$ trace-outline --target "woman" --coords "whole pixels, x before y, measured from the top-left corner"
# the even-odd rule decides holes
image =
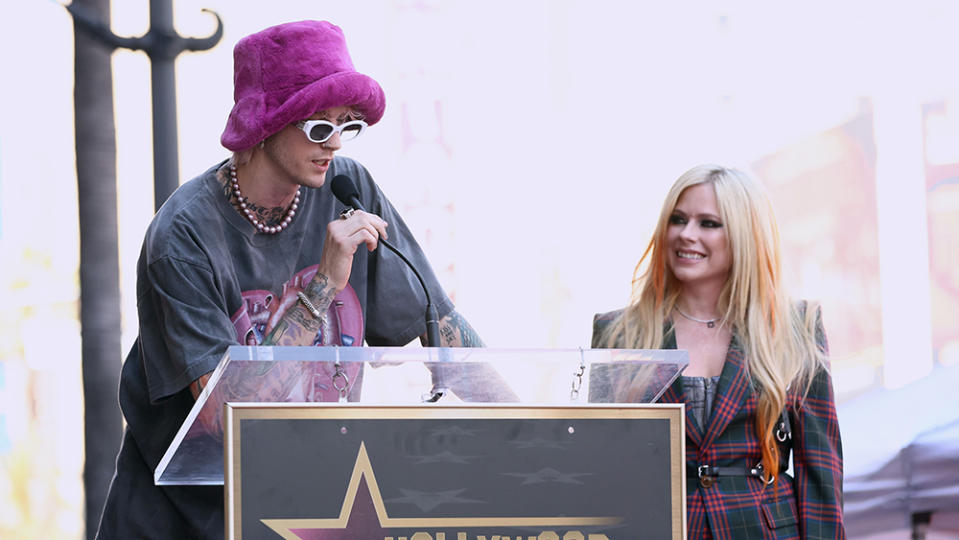
[[[703,164],[686,172],[674,184],[666,198],[654,235],[636,269],[631,304],[623,310],[596,316],[592,346],[639,349],[675,348],[688,350],[690,362],[683,375],[665,393],[661,401],[686,403],[687,516],[689,538],[845,538],[842,516],[842,463],[841,442],[826,355],[826,343],[818,306],[790,300],[783,288],[778,233],[771,205],[761,186],[741,171]],[[792,475],[787,473],[792,452]]]

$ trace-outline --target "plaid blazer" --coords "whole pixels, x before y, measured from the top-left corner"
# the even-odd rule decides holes
[[[842,510],[842,448],[831,379],[827,371],[819,370],[804,401],[800,394],[790,393],[788,407],[792,432],[792,476],[781,470],[775,489],[754,477],[718,477],[710,487],[704,487],[696,476],[687,473],[687,526],[689,539],[846,539]],[[746,357],[735,336],[728,350],[710,417],[703,427],[686,408],[686,454],[687,470],[697,470],[700,465],[723,466],[755,465],[761,461],[760,445],[755,430],[757,395],[748,375]],[[682,381],[678,378],[663,395],[659,401],[670,403],[686,403]],[[597,316],[594,320],[593,346],[597,346],[597,341],[603,327],[618,314],[613,312]],[[668,327],[664,348],[676,348],[675,337]]]

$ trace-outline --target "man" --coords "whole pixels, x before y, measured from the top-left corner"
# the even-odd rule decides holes
[[[152,473],[228,346],[238,344],[287,345],[330,344],[400,346],[425,333],[425,297],[420,285],[398,257],[376,247],[387,238],[421,270],[438,313],[442,346],[483,346],[480,340],[443,292],[413,236],[363,166],[348,158],[334,157],[344,141],[356,136],[383,117],[385,95],[376,81],[354,70],[341,29],[327,22],[303,21],[274,26],[245,38],[235,46],[234,105],[220,142],[234,155],[179,188],[158,212],[147,231],[138,265],[137,293],[140,333],[122,368],[119,402],[128,423],[97,538],[220,538],[224,535],[222,486],[155,486]],[[354,179],[365,211],[349,209],[335,199],[327,181],[342,173]]]

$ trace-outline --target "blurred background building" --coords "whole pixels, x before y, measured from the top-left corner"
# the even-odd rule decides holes
[[[175,25],[183,36],[209,36],[216,24],[201,8],[214,9],[224,21],[223,41],[209,52],[182,54],[177,61],[180,174],[183,182],[228,155],[218,142],[232,103],[232,47],[239,38],[270,25],[305,18],[327,19],[343,27],[357,68],[380,82],[388,96],[384,121],[340,152],[363,161],[412,227],[457,305],[491,347],[572,348],[589,346],[592,314],[625,305],[633,269],[648,239],[667,188],[682,172],[699,163],[714,162],[750,170],[772,190],[784,241],[788,281],[796,296],[821,301],[830,342],[841,424],[849,450],[868,446],[857,430],[892,430],[911,421],[933,429],[939,420],[921,420],[930,411],[959,418],[959,397],[945,392],[924,408],[902,409],[865,427],[843,423],[844,406],[866,397],[909,387],[959,364],[959,71],[954,70],[959,2],[928,0],[905,3],[724,1],[490,0],[482,2],[427,0],[274,0],[269,3],[181,0],[174,4]],[[5,80],[0,90],[0,297],[9,309],[0,311],[0,527],[1,538],[80,538],[83,531],[83,401],[80,373],[77,195],[73,131],[73,26],[68,12],[54,1],[16,0],[0,20],[0,58]],[[123,354],[136,338],[135,267],[142,235],[153,214],[150,65],[145,54],[120,50],[113,55],[117,150]],[[112,27],[117,35],[142,36],[149,28],[148,1],[113,2]],[[847,475],[867,466],[847,452]],[[893,531],[875,538],[908,538],[908,533]]]

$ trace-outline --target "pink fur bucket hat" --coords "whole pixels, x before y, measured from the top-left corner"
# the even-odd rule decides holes
[[[307,118],[319,111],[340,106],[352,106],[362,113],[367,124],[372,125],[381,119],[385,108],[385,94],[375,80],[356,71],[348,52],[343,32],[338,26],[324,21],[298,21],[274,26],[241,39],[234,48],[234,104],[221,139],[222,145],[233,152],[247,150],[291,123]]]

